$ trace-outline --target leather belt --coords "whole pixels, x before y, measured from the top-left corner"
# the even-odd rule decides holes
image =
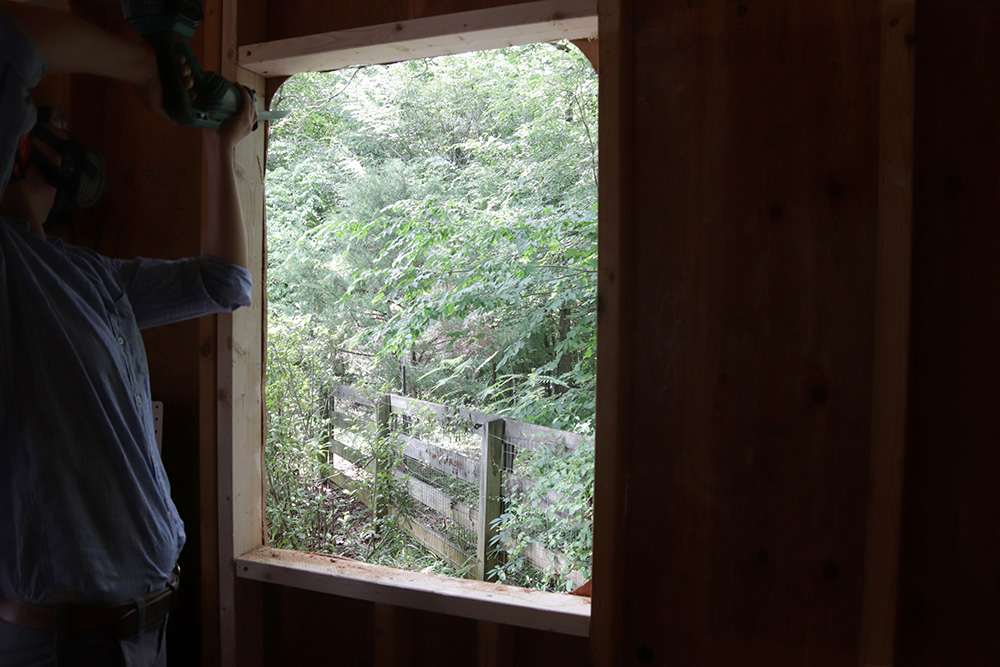
[[[132,601],[109,605],[70,607],[40,606],[0,598],[0,619],[14,625],[39,631],[56,632],[60,614],[65,614],[64,625],[59,629],[70,633],[91,632],[114,632],[122,638],[139,633],[139,614],[136,603]],[[171,580],[167,587],[144,597],[145,617],[144,628],[161,619],[175,608],[179,586],[179,567],[175,567]]]

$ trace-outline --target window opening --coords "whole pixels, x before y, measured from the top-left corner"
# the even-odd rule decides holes
[[[373,563],[553,590],[570,590],[591,576],[596,336],[597,184],[597,74],[575,45],[558,42],[291,77],[271,106],[291,112],[271,128],[266,179],[267,233],[266,521],[270,546],[342,555]]]

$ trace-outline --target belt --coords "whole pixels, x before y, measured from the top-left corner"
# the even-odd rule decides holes
[[[167,587],[144,597],[145,623],[140,628],[138,606],[134,601],[109,605],[69,607],[40,606],[0,598],[0,619],[14,625],[34,630],[55,633],[59,624],[58,617],[65,613],[64,625],[58,629],[69,633],[90,632],[115,632],[121,638],[133,635],[162,618],[175,608],[179,586],[179,567],[175,567],[171,580]]]

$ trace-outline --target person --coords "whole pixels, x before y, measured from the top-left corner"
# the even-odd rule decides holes
[[[30,91],[47,72],[85,72],[129,82],[148,109],[163,116],[155,58],[145,43],[120,39],[66,13],[4,1],[0,6],[0,330],[0,665],[166,665],[164,633],[178,582],[175,565],[186,538],[155,443],[148,372],[140,329],[249,305],[251,285],[233,161],[233,146],[249,133],[257,115],[245,90],[241,112],[214,130],[202,131],[207,167],[208,228],[202,231],[202,256],[177,260],[114,259],[46,237],[44,222],[54,207],[77,205],[93,196],[81,193],[82,180],[100,181],[100,159],[60,123],[59,113],[39,113],[30,100]],[[190,70],[180,65],[190,88]]]

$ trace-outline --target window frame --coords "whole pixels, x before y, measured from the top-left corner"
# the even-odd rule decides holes
[[[253,306],[218,318],[216,326],[215,411],[218,448],[217,508],[220,635],[224,665],[236,642],[236,590],[240,579],[282,585],[369,601],[584,637],[590,635],[590,599],[400,570],[335,557],[272,549],[265,546],[263,453],[264,433],[263,367],[265,342],[264,265],[264,173],[265,133],[259,131],[237,147],[236,160],[240,198],[247,227],[254,288]],[[256,90],[266,90],[267,80],[306,71],[323,71],[361,64],[375,64],[564,39],[596,40],[598,29],[597,0],[544,0],[250,45],[235,47],[235,7],[223,15],[223,53],[237,54],[223,65],[223,74]]]

